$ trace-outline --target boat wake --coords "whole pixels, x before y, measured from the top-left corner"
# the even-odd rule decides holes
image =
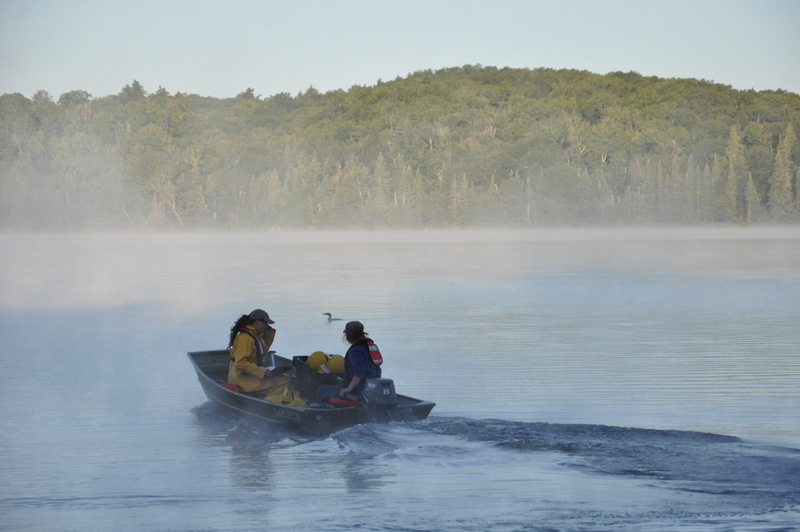
[[[499,467],[536,467],[545,455],[556,467],[581,475],[649,486],[663,494],[671,493],[679,499],[689,494],[697,503],[690,512],[701,512],[712,506],[718,511],[753,514],[792,508],[795,513],[800,507],[800,449],[762,445],[730,436],[688,431],[642,429],[594,425],[537,423],[431,416],[428,420],[401,425],[406,429],[429,434],[434,438],[415,438],[411,447],[395,429],[372,425],[359,426],[337,433],[332,437],[354,452],[385,456],[392,454],[403,458],[445,464],[469,464],[469,455],[487,464],[493,462]],[[705,494],[704,503],[696,497]],[[686,510],[687,505],[675,505]]]
[[[561,453],[564,464],[603,474],[623,475],[658,478],[665,480],[706,482],[716,486],[723,484],[734,490],[737,485],[753,486],[754,482],[761,484],[760,489],[776,495],[800,493],[800,449],[759,445],[730,436],[699,432],[629,428],[598,425],[536,423],[458,418],[433,417],[416,425],[421,430],[484,442],[516,452],[524,453],[549,451]]]
[[[437,507],[459,501],[459,527],[463,530],[495,530],[500,521],[509,529],[523,529],[533,524],[574,529],[622,529],[647,525],[650,530],[680,530],[703,523],[708,530],[728,530],[731,526],[759,530],[789,530],[800,517],[800,449],[765,445],[730,436],[699,432],[632,428],[597,425],[517,422],[504,420],[433,416],[424,421],[356,425],[322,438],[310,437],[279,426],[232,413],[209,402],[193,410],[204,428],[221,445],[237,449],[247,445],[262,454],[275,456],[275,468],[288,468],[277,476],[290,475],[305,485],[315,484],[319,478],[345,479],[348,490],[364,491],[383,490],[385,497],[402,499],[410,490],[431,512],[419,529],[429,529],[438,522]],[[380,518],[401,528],[407,526],[408,507],[398,504],[396,514],[383,510]],[[509,520],[503,515],[509,507],[519,515]],[[498,507],[489,511],[487,501]]]

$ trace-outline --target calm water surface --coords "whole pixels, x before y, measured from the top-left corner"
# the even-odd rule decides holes
[[[98,530],[798,530],[800,506],[800,228],[479,232],[0,235],[0,330],[3,340],[0,397],[0,530]],[[403,393],[438,403],[425,423],[357,426],[319,440],[235,415],[207,402],[184,353],[225,347],[233,320],[256,307],[265,307],[277,323],[276,350],[286,356],[319,350],[344,354],[340,322],[328,323],[322,313],[363,321],[385,356],[384,372]]]

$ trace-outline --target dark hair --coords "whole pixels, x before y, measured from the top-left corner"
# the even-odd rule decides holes
[[[240,316],[230,330],[229,343],[228,348],[232,347],[235,339],[238,334],[248,325],[252,325],[253,321],[248,315],[245,314]]]
[[[345,338],[347,342],[351,344],[358,340],[367,336],[367,334],[364,330],[364,327],[362,323],[357,321],[352,321],[347,323],[344,332]]]

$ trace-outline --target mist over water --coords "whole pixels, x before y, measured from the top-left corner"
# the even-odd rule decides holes
[[[0,234],[0,331],[2,338],[0,477],[0,508],[4,528],[17,530],[204,530],[314,528],[325,530],[522,530],[539,529],[758,530],[791,529],[800,516],[800,391],[800,228],[485,231],[54,234]],[[430,420],[417,424],[355,427],[319,440],[229,413],[206,401],[186,358],[186,351],[225,348],[229,328],[240,314],[263,306],[277,322],[276,351],[286,356],[319,350],[344,354],[340,322],[328,323],[322,313],[362,321],[385,355],[385,375],[393,379],[400,393],[437,402]]]

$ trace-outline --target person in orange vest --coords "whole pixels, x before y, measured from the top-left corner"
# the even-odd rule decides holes
[[[318,388],[318,397],[320,401],[327,401],[332,397],[345,398],[360,398],[363,394],[364,387],[368,378],[381,378],[382,356],[377,346],[368,336],[364,329],[364,325],[358,321],[351,321],[346,324],[344,331],[345,339],[350,345],[345,356],[345,373],[343,385],[323,385]]]
[[[267,364],[266,356],[274,340],[276,331],[271,325],[275,323],[263,309],[257,309],[246,315],[242,315],[231,328],[229,346],[231,358],[228,375],[228,383],[238,385],[244,392],[264,391],[265,396],[279,395],[289,388],[291,381],[290,376],[274,373],[258,363]]]

